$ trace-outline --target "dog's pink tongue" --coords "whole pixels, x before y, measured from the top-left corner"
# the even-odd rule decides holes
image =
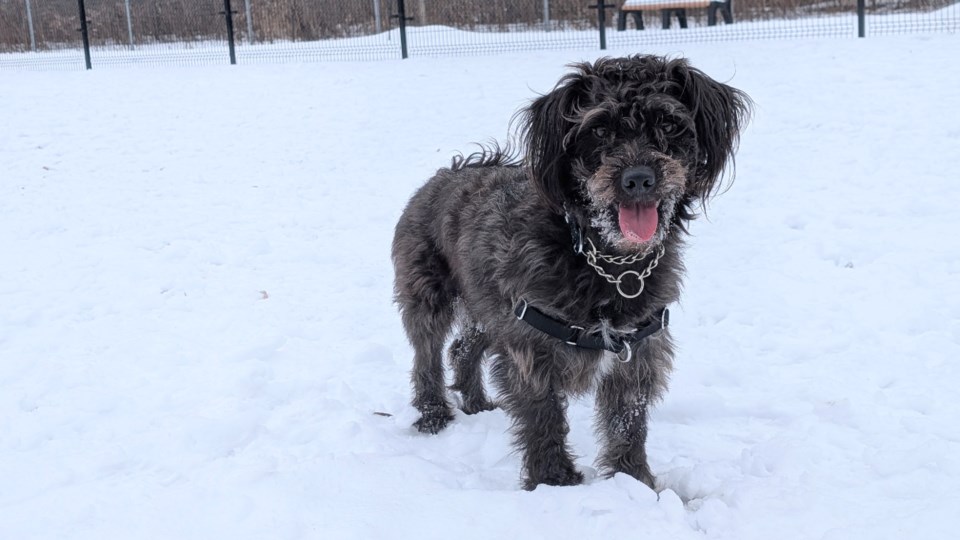
[[[621,205],[619,209],[619,226],[624,237],[629,240],[636,243],[647,242],[652,238],[656,231],[658,223],[658,214],[656,204],[643,205],[639,204],[632,204],[630,205]]]

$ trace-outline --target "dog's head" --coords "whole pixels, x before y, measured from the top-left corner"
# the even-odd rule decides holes
[[[675,224],[682,229],[686,221],[694,218],[694,204],[703,204],[716,191],[737,145],[740,129],[749,112],[750,100],[743,92],[715,81],[683,60],[652,56],[633,56],[625,58],[607,58],[575,65],[576,71],[564,77],[551,92],[535,100],[523,114],[523,136],[531,180],[545,203],[558,212],[570,212],[593,228],[604,242],[620,252],[636,252],[662,242]]]

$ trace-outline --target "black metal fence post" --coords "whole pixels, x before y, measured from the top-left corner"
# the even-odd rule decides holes
[[[397,18],[399,23],[402,59],[408,58],[408,53],[406,35],[406,22],[414,19],[411,17],[409,18],[406,16],[404,0],[397,0],[397,7],[398,13],[392,16],[392,18]]]
[[[857,0],[858,29],[858,37],[863,38],[865,37],[865,0]]]
[[[600,50],[606,50],[606,9],[614,6],[606,5],[604,0],[598,0],[596,5],[592,5],[587,7],[598,10],[598,20],[600,44]]]
[[[87,70],[92,69],[90,50],[88,27],[88,22],[86,17],[84,0],[78,0],[78,5],[80,21],[80,31],[82,35],[82,39],[85,59],[85,66]]]
[[[224,9],[223,13],[225,17],[229,50],[230,61],[231,65],[236,65],[235,43],[235,39],[233,21],[233,17],[234,13],[232,9],[230,0],[224,0]]]

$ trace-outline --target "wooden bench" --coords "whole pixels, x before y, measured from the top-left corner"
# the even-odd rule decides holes
[[[625,0],[618,10],[618,16],[617,31],[625,31],[627,22],[627,16],[631,15],[634,19],[637,30],[644,29],[642,17],[642,12],[660,10],[662,21],[662,29],[670,29],[671,17],[675,15],[681,28],[687,28],[686,9],[707,9],[708,21],[708,26],[715,26],[717,22],[717,12],[721,14],[725,23],[729,24],[733,23],[731,0]]]

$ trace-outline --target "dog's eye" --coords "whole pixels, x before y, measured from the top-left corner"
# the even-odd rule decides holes
[[[667,122],[662,127],[662,132],[666,135],[673,135],[678,131],[678,127],[675,123]]]
[[[595,127],[592,131],[595,137],[602,139],[606,139],[609,134],[609,130],[604,127]]]

